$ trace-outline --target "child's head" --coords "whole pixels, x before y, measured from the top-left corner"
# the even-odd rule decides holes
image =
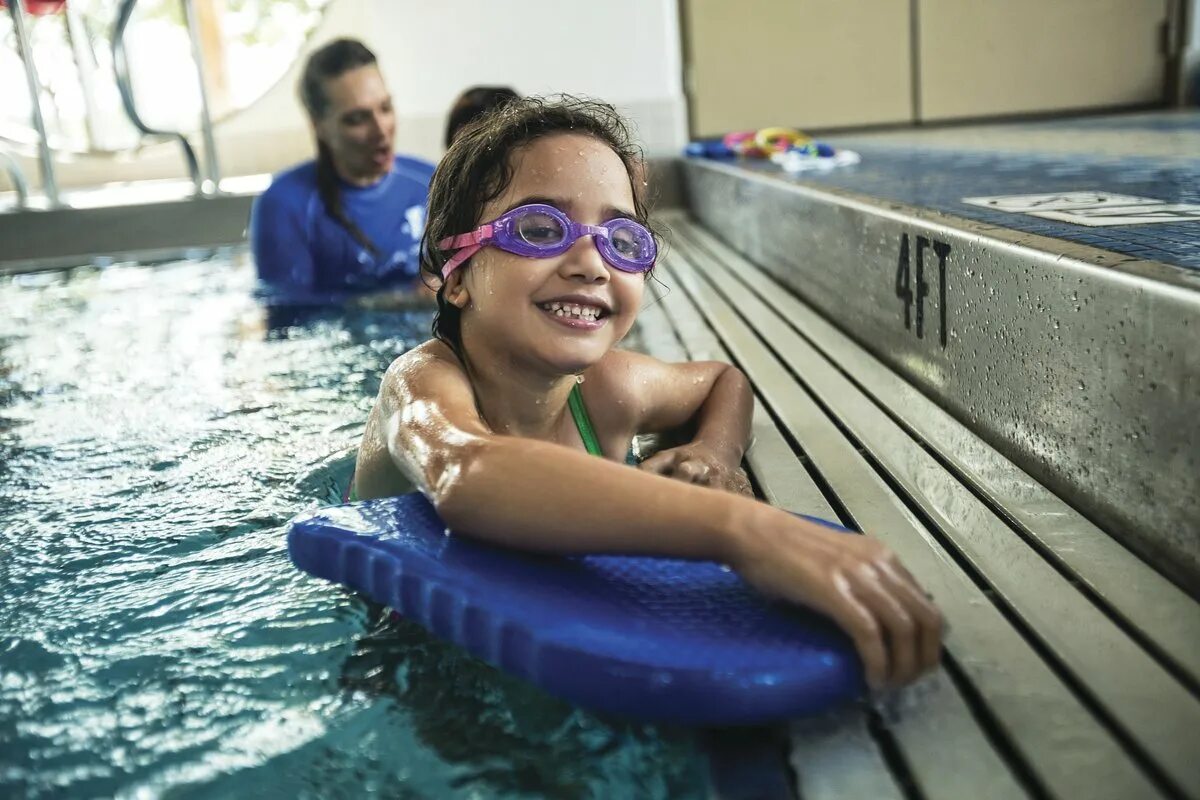
[[[457,98],[450,111],[445,134],[444,143],[446,148],[450,147],[460,130],[479,117],[501,105],[519,97],[513,89],[506,87],[475,86],[466,90]]]
[[[549,258],[531,258],[490,246],[477,251],[442,283],[442,271],[456,250],[437,246],[448,238],[468,233],[515,208],[535,202],[552,206],[578,224],[601,225],[626,217],[646,227],[648,218],[641,152],[631,141],[627,125],[610,105],[570,98],[513,100],[463,129],[439,165],[430,188],[428,221],[424,236],[422,270],[441,283],[433,334],[463,355],[464,328],[476,329],[489,343],[531,353],[573,372],[588,366],[628,332],[640,303],[645,274],[615,269],[598,250],[594,236],[586,235],[564,252]],[[588,300],[601,309],[595,321],[583,307],[583,318],[562,319],[575,304],[586,306]]]

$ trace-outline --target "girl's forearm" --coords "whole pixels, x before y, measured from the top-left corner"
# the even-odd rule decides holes
[[[659,555],[730,562],[737,558],[739,530],[770,508],[747,498],[654,475],[548,443],[510,437],[492,437],[474,446],[457,465],[450,465],[453,475],[437,482],[430,496],[449,528],[508,546],[551,553],[611,553]]]
[[[748,380],[738,368],[728,366],[715,380],[712,390],[697,414],[697,431],[695,440],[700,441],[722,455],[731,466],[736,466],[740,463],[749,440],[753,407],[753,393]]]

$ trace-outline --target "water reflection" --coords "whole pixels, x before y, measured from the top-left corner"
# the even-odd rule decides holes
[[[323,312],[278,326],[247,327],[252,271],[217,261],[93,270],[0,281],[0,589],[0,796],[183,794],[187,796],[547,796],[662,797],[703,796],[699,765],[689,734],[605,721],[548,698],[369,606],[355,595],[295,571],[285,554],[285,521],[303,509],[329,502],[345,482],[356,441],[383,371],[395,356],[428,336],[427,312]]]

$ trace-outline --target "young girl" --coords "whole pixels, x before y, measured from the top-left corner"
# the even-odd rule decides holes
[[[431,187],[422,269],[440,282],[433,339],[399,357],[387,371],[359,452],[353,491],[360,500],[394,495],[415,481],[450,528],[496,543],[545,552],[646,554],[712,560],[728,564],[758,589],[832,616],[854,640],[873,688],[907,684],[939,661],[941,616],[895,556],[873,538],[834,532],[752,499],[739,467],[748,439],[753,397],[746,378],[731,365],[714,362],[671,364],[613,348],[633,325],[657,251],[643,195],[643,165],[621,118],[607,105],[576,100],[514,100],[461,132],[437,169]],[[630,442],[636,434],[673,430],[690,423],[695,432],[689,443],[659,453],[636,468],[627,465]]]

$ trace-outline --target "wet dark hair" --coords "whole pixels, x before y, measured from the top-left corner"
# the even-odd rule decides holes
[[[436,169],[430,186],[427,221],[422,241],[421,268],[428,286],[437,286],[437,308],[432,327],[433,336],[447,344],[460,358],[464,357],[461,340],[461,310],[446,299],[441,270],[454,252],[441,250],[435,244],[445,238],[474,230],[480,224],[484,206],[501,195],[513,178],[512,153],[538,139],[554,134],[569,133],[591,136],[611,148],[625,165],[633,194],[635,219],[652,230],[657,240],[662,239],[649,221],[649,202],[644,181],[644,159],[641,149],[633,142],[628,124],[610,104],[565,95],[512,99],[462,128]],[[470,266],[469,259],[459,270]]]
[[[446,129],[444,144],[446,148],[450,147],[459,131],[468,124],[483,114],[519,96],[513,89],[506,87],[492,87],[476,86],[465,90],[457,99],[451,109]]]
[[[299,84],[300,100],[314,122],[324,118],[329,111],[330,102],[325,90],[325,82],[351,70],[378,63],[375,54],[357,39],[340,38],[327,44],[311,54],[305,64]],[[373,255],[379,255],[379,250],[367,235],[348,217],[342,207],[340,183],[329,147],[318,139],[317,144],[317,180],[318,192],[327,213],[347,231],[355,240]]]

